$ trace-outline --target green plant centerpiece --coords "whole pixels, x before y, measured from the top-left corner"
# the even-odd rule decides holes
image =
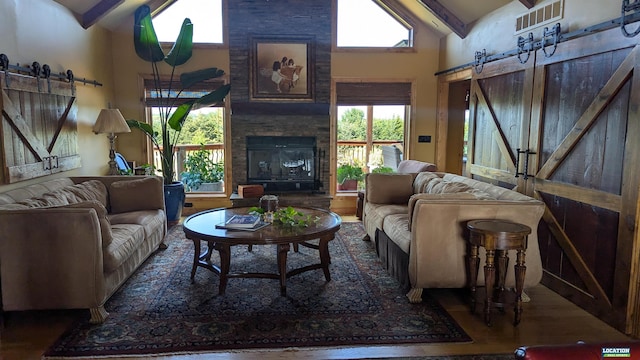
[[[199,98],[186,100],[181,99],[182,92],[197,84],[205,81],[223,76],[225,72],[215,67],[182,73],[178,76],[176,68],[186,63],[192,57],[193,41],[193,25],[188,17],[184,19],[178,38],[171,49],[166,55],[158,40],[153,25],[149,6],[143,4],[135,11],[134,34],[134,42],[136,53],[139,58],[150,63],[158,106],[161,133],[155,132],[149,123],[132,120],[127,120],[129,127],[141,130],[152,142],[161,155],[161,170],[165,185],[171,185],[175,180],[174,162],[175,158],[175,145],[179,143],[180,135],[184,123],[191,110],[214,105],[222,102],[230,90],[230,84],[224,84]],[[163,63],[169,66],[168,69]]]
[[[307,227],[318,222],[319,217],[312,217],[311,215],[303,213],[290,206],[284,208],[280,208],[275,211],[273,215],[273,224],[287,228],[296,228]],[[260,207],[252,207],[248,210],[250,214],[264,214],[264,210]]]
[[[184,162],[185,171],[181,173],[181,178],[187,188],[188,191],[194,191],[200,189],[202,184],[213,183],[221,183],[224,177],[224,165],[215,162],[210,158],[209,153],[205,148],[203,144],[201,144],[201,148],[191,153]],[[222,190],[220,189],[212,189],[215,190]]]

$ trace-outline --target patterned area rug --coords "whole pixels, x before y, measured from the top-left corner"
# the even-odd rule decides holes
[[[343,223],[334,241],[330,242],[331,265],[331,282],[326,282],[322,270],[309,271],[287,279],[287,297],[280,296],[278,280],[234,278],[229,279],[225,295],[218,296],[218,275],[198,267],[194,284],[189,280],[193,257],[193,243],[185,238],[180,226],[172,227],[167,238],[168,249],[154,253],[107,303],[106,308],[110,315],[102,325],[91,325],[86,321],[76,324],[46,352],[45,356],[82,356],[169,353],[241,349],[422,343],[467,342],[472,341],[439,304],[427,295],[421,304],[409,304],[398,284],[380,265],[372,243],[361,241],[364,231],[360,223]],[[272,246],[254,246],[250,253],[245,246],[232,247],[231,270],[245,269],[250,272],[276,272],[276,249]],[[301,246],[298,253],[289,252],[288,267],[295,268],[319,262],[318,251]],[[216,252],[211,260],[218,263]]]

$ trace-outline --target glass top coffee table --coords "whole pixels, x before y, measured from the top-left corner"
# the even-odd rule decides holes
[[[315,208],[295,207],[300,213],[319,219],[307,227],[300,227],[290,228],[275,224],[270,225],[256,231],[231,230],[216,228],[216,224],[222,224],[232,216],[238,214],[244,215],[249,213],[249,207],[239,207],[235,208],[222,208],[209,210],[190,215],[183,223],[183,229],[187,238],[194,242],[194,257],[190,280],[193,282],[197,268],[202,267],[210,270],[219,275],[219,295],[225,294],[228,278],[247,277],[280,279],[281,296],[286,296],[286,279],[297,274],[316,269],[323,269],[326,281],[330,281],[329,265],[330,259],[328,244],[334,237],[341,225],[341,217],[332,212]],[[254,245],[270,245],[277,245],[277,255],[278,273],[258,273],[236,272],[230,273],[231,252],[229,247],[239,245],[248,245],[249,249]],[[299,268],[287,271],[287,254],[292,243],[296,250],[299,245],[319,250],[320,262]],[[212,264],[211,255],[213,250],[217,250],[220,258],[220,265]],[[201,241],[206,241],[208,245],[204,253],[201,253]],[[307,242],[315,239],[320,239],[317,245]]]

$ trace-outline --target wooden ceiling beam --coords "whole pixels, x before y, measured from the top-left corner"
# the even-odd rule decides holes
[[[422,4],[440,20],[444,22],[449,28],[461,38],[465,38],[468,34],[468,30],[465,24],[456,16],[446,8],[437,0],[419,0]]]
[[[102,0],[82,15],[82,19],[81,24],[84,29],[87,29],[99,21],[103,17],[112,10],[124,2],[124,0]]]
[[[530,9],[535,6],[536,0],[519,0],[523,5],[529,9]]]

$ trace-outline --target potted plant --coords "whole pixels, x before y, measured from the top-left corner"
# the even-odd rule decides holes
[[[165,187],[165,203],[167,211],[167,217],[170,222],[177,222],[181,215],[184,202],[184,186],[182,182],[176,180],[174,167],[175,155],[174,146],[179,143],[182,127],[191,110],[216,104],[222,101],[230,91],[230,85],[226,84],[197,99],[185,101],[179,98],[183,91],[203,81],[224,76],[224,71],[214,67],[182,73],[177,80],[176,68],[186,63],[192,57],[192,47],[193,25],[188,18],[184,19],[178,38],[169,52],[165,55],[156,35],[152,22],[150,7],[142,4],[135,12],[134,31],[134,42],[136,53],[139,58],[150,63],[155,87],[158,94],[160,121],[160,133],[154,131],[151,124],[134,120],[127,120],[130,127],[143,131],[151,140],[161,156],[161,170]],[[166,71],[161,72],[162,62],[168,64],[170,68]],[[163,74],[170,74],[167,78],[163,78]]]
[[[188,191],[222,191],[222,183],[224,176],[224,168],[222,164],[216,163],[209,157],[209,152],[205,150],[203,144],[200,149],[191,153],[184,162],[185,171],[181,173],[181,178]]]
[[[362,181],[364,174],[361,168],[357,166],[349,164],[341,164],[337,169],[337,174],[338,190],[341,191],[353,190],[357,190],[358,181]]]

